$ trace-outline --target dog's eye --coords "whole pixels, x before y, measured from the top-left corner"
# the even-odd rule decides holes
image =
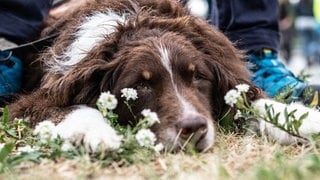
[[[195,72],[193,76],[193,80],[197,81],[200,80],[206,80],[207,79],[205,75],[199,72]]]

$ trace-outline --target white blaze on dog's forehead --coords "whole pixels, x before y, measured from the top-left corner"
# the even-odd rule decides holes
[[[169,73],[172,80],[172,68],[169,56],[169,54],[168,50],[161,45],[160,46],[159,50],[160,54],[160,57],[161,61],[165,68]]]
[[[87,17],[83,23],[79,28],[75,35],[75,39],[68,48],[64,55],[62,62],[58,62],[63,66],[71,66],[76,64],[82,60],[87,54],[91,50],[101,41],[108,35],[114,32],[118,24],[124,24],[126,21],[126,14],[120,15],[111,11],[106,12],[97,12],[92,15]]]
[[[174,90],[176,94],[177,98],[178,98],[182,108],[182,116],[188,116],[194,114],[199,114],[193,106],[193,105],[188,102],[180,93],[176,85],[173,80],[172,65],[170,59],[170,53],[161,43],[159,49],[160,54],[160,58],[163,65],[168,72],[170,76],[171,82],[173,84]]]

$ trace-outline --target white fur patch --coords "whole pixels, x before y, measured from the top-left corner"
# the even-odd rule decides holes
[[[59,58],[57,58],[57,64],[51,67],[52,71],[63,73],[68,70],[74,65],[81,61],[87,54],[91,50],[101,41],[106,38],[106,36],[114,32],[118,24],[125,24],[126,20],[126,14],[120,15],[112,11],[104,12],[98,12],[92,15],[87,17],[83,23],[79,28],[75,35],[75,39],[67,49],[65,53]]]
[[[304,138],[309,138],[309,136],[316,133],[320,133],[320,114],[317,110],[306,107],[303,105],[296,103],[288,104],[290,105],[280,103],[269,99],[260,99],[254,102],[254,106],[262,115],[266,115],[265,105],[272,105],[275,112],[275,114],[280,113],[279,120],[278,119],[279,124],[284,124],[286,120],[285,117],[285,108],[289,113],[295,110],[298,110],[294,114],[296,118],[300,118],[303,114],[308,113],[308,116],[303,120],[301,125],[299,129],[300,136]],[[260,132],[266,135],[270,138],[278,141],[283,144],[289,144],[302,140],[298,138],[290,135],[284,131],[267,122],[263,120],[259,120],[260,126]]]
[[[61,136],[64,139],[76,144],[80,144],[82,140],[87,149],[96,152],[100,148],[103,150],[115,150],[119,148],[121,143],[122,137],[116,134],[115,130],[111,126],[105,122],[104,118],[98,110],[82,105],[77,109],[68,114],[63,121],[56,126],[56,130],[57,134]]]
[[[168,72],[170,74],[171,80],[172,78],[172,68],[169,56],[169,54],[168,50],[161,45],[160,46],[159,50],[160,54],[160,57],[161,61],[165,68]]]

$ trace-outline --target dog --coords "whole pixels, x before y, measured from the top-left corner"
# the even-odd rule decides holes
[[[158,114],[160,122],[151,127],[157,138],[168,149],[180,150],[190,135],[194,135],[195,149],[202,151],[213,146],[218,126],[217,122],[225,110],[230,108],[224,101],[224,95],[239,84],[249,84],[249,90],[246,98],[262,111],[266,103],[275,104],[276,110],[285,109],[287,105],[268,100],[262,91],[250,82],[250,74],[246,67],[243,52],[239,51],[222,33],[200,18],[190,14],[187,8],[173,0],[154,1],[150,0],[102,0],[91,2],[69,14],[43,30],[42,37],[58,33],[54,43],[43,52],[36,61],[41,64],[44,74],[39,87],[29,94],[22,95],[13,103],[9,107],[10,117],[28,118],[32,127],[44,120],[50,120],[56,124],[58,134],[63,138],[73,142],[82,141],[93,150],[107,143],[115,132],[106,122],[96,107],[96,102],[102,92],[109,91],[121,100],[120,90],[124,88],[135,88],[138,93],[138,99],[130,102],[133,114],[139,115],[143,109],[148,108]],[[259,131],[283,143],[291,143],[300,141],[298,137],[293,136],[262,120],[258,120]],[[137,123],[123,101],[119,101],[118,107],[113,111],[119,115],[119,124],[124,125]],[[302,136],[307,137],[310,133],[309,127],[320,126],[319,122],[309,117],[301,126]],[[316,111],[303,107],[312,114],[318,115]],[[319,132],[320,127],[311,132]]]

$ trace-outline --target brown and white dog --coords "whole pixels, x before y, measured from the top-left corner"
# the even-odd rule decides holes
[[[157,113],[162,123],[153,126],[152,130],[156,135],[158,141],[162,143],[168,148],[180,149],[186,140],[191,134],[195,135],[196,148],[200,151],[212,146],[215,141],[217,119],[228,106],[224,103],[224,95],[237,85],[245,83],[250,85],[248,100],[255,103],[263,109],[264,103],[268,102],[261,91],[250,83],[246,64],[242,61],[243,56],[223,34],[219,32],[200,18],[190,15],[187,9],[175,1],[171,0],[104,0],[90,3],[65,17],[43,31],[43,36],[59,33],[52,46],[47,48],[38,59],[43,65],[45,74],[42,79],[40,87],[30,94],[22,96],[9,107],[11,117],[20,117],[30,118],[31,127],[44,120],[50,120],[57,124],[57,130],[60,136],[73,142],[83,140],[85,144],[94,149],[99,145],[107,144],[114,132],[104,120],[101,114],[96,108],[96,102],[101,92],[109,91],[121,99],[120,90],[124,88],[136,88],[139,98],[134,101],[130,101],[134,114],[139,115],[143,109],[148,108]],[[292,142],[297,140],[262,120],[259,126],[262,132],[266,132],[275,139],[285,142]],[[119,123],[125,125],[134,120],[126,105],[120,102],[115,111],[119,116]],[[282,108],[286,105],[271,102]],[[311,122],[319,127],[320,122]]]

